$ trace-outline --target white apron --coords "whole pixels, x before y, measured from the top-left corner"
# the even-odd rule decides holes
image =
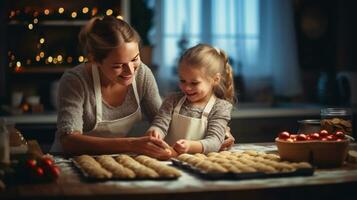
[[[141,121],[142,117],[140,106],[140,102],[137,90],[135,76],[133,79],[132,85],[135,97],[138,107],[136,111],[129,115],[125,117],[114,120],[103,120],[102,115],[102,95],[101,90],[100,79],[98,69],[95,65],[92,65],[92,72],[94,89],[95,93],[96,105],[96,123],[94,127],[91,131],[83,134],[87,135],[101,137],[125,137],[133,127],[137,123]],[[56,136],[54,144],[51,149],[51,152],[62,152],[61,144]]]
[[[181,108],[186,99],[186,96],[182,97],[176,106],[173,113],[172,118],[167,136],[165,137],[165,141],[170,145],[174,145],[176,141],[180,139],[195,140],[200,140],[204,138],[207,127],[207,122],[208,122],[207,118],[216,100],[215,94],[214,96],[213,94],[203,110],[201,118],[194,118],[186,116],[179,114]]]

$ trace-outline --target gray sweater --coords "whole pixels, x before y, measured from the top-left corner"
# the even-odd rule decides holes
[[[217,99],[212,109],[207,118],[208,122],[207,128],[205,134],[205,138],[200,141],[203,147],[204,153],[215,152],[219,150],[221,146],[224,141],[226,129],[227,125],[231,118],[232,104],[225,100],[217,98]],[[180,93],[174,93],[166,98],[163,103],[159,111],[159,113],[155,118],[150,129],[158,130],[163,138],[168,134],[168,132],[174,109],[184,94]],[[195,118],[201,118],[203,110],[202,108],[198,108],[192,107],[188,101],[186,100],[183,104],[179,113],[179,114]]]
[[[96,107],[92,75],[87,72],[84,63],[66,71],[61,78],[59,86],[58,97],[58,109],[57,130],[56,137],[62,134],[75,131],[86,132],[90,131],[94,128],[96,121]],[[137,89],[141,104],[141,110],[149,121],[151,122],[157,113],[162,102],[155,79],[150,69],[142,63],[136,74]],[[123,103],[117,107],[110,106],[103,102],[103,120],[112,120],[124,117],[136,111],[137,105],[132,87],[130,87]]]

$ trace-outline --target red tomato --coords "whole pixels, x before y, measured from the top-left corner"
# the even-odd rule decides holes
[[[336,140],[335,136],[333,134],[330,134],[325,138],[330,141]]]
[[[344,139],[345,138],[345,134],[341,131],[337,131],[335,134],[335,137],[339,139]]]
[[[297,134],[296,140],[299,141],[306,141],[307,140],[307,136],[304,134],[299,134],[298,136]]]
[[[325,137],[329,134],[327,130],[321,130],[320,132],[320,136],[323,137]]]
[[[53,159],[52,161],[50,158],[42,158],[40,161],[40,165],[44,167],[50,167],[54,165]]]
[[[37,163],[36,159],[30,159],[26,160],[25,166],[31,169],[34,169],[37,165]]]
[[[279,137],[278,135],[279,139],[280,139],[284,140],[289,138],[290,137],[290,133],[286,131],[282,131],[284,132],[279,133]]]
[[[52,166],[50,171],[51,173],[51,177],[54,179],[58,178],[60,174],[60,168],[57,166]]]
[[[309,135],[310,136],[310,140],[318,140],[320,138],[320,134],[316,132]]]
[[[327,141],[327,139],[328,138],[325,137],[321,138],[321,141]]]

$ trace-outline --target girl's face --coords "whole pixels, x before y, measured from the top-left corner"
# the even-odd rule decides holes
[[[135,72],[141,63],[138,43],[134,42],[125,43],[112,51],[108,55],[101,63],[97,63],[103,75],[108,82],[113,83],[118,83],[127,86],[131,84],[134,77]]]
[[[213,88],[216,83],[216,81],[212,78],[207,75],[206,74],[203,68],[199,67],[194,67],[187,65],[183,66],[179,67],[180,88],[186,95],[188,100],[193,103],[204,103],[208,101],[211,96],[213,92]]]

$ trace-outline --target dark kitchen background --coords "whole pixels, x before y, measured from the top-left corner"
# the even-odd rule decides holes
[[[357,2],[352,0],[191,0],[107,0],[103,1],[87,0],[83,1],[33,0],[14,1],[4,0],[0,2],[0,114],[13,120],[17,128],[23,132],[26,137],[36,139],[45,147],[51,144],[55,130],[56,108],[56,90],[59,79],[65,70],[87,61],[78,44],[77,36],[80,29],[91,17],[101,15],[111,15],[126,20],[137,29],[143,40],[141,54],[142,60],[154,71],[162,97],[177,89],[176,64],[178,56],[186,49],[200,42],[208,43],[227,51],[234,69],[238,103],[232,116],[231,129],[238,142],[255,142],[272,141],[277,132],[283,130],[296,131],[298,127],[297,120],[309,118],[320,118],[319,109],[326,107],[342,107],[350,109],[355,116],[357,101],[357,25],[355,20],[357,16]],[[38,121],[27,120],[26,116],[34,120],[37,115]]]

